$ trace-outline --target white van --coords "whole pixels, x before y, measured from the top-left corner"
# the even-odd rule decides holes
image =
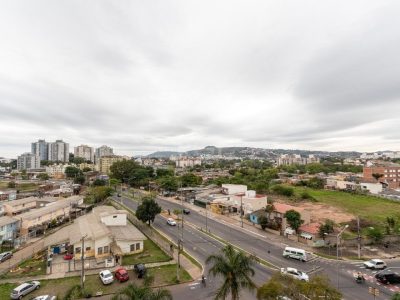
[[[286,258],[292,258],[297,259],[304,262],[308,260],[307,259],[306,251],[302,249],[295,248],[289,247],[285,247],[285,248],[283,252],[283,256]]]

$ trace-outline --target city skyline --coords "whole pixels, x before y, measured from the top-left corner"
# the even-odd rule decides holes
[[[336,151],[353,151],[366,152],[400,149],[399,136],[395,129],[399,127],[400,89],[398,84],[400,59],[397,54],[400,44],[396,38],[400,21],[395,13],[400,6],[398,2],[353,1],[344,5],[333,2],[312,1],[308,3],[260,1],[230,3],[161,1],[154,5],[150,3],[97,1],[93,2],[70,1],[66,2],[39,1],[19,3],[10,2],[3,5],[0,15],[2,46],[0,50],[1,77],[0,100],[0,156],[14,157],[30,150],[30,143],[38,138],[49,140],[65,139],[72,146],[84,144],[97,147],[107,143],[120,155],[143,155],[157,151],[183,151],[202,148],[208,145]]]

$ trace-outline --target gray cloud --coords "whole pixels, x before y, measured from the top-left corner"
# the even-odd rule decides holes
[[[158,150],[186,150],[211,145],[300,148],[334,150],[375,150],[381,148],[399,148],[395,128],[399,127],[400,92],[399,23],[396,13],[400,7],[397,2],[353,1],[344,5],[333,1],[313,1],[309,3],[254,1],[244,3],[183,1],[159,1],[151,3],[136,1],[78,1],[58,2],[44,0],[32,2],[8,2],[0,12],[0,35],[2,39],[0,54],[0,156],[15,156],[20,152],[29,150],[30,142],[39,138],[53,139],[62,138],[74,146],[81,143],[94,145],[109,144],[123,154],[141,154]]]

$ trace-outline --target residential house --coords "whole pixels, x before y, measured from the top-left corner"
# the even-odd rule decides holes
[[[305,209],[285,204],[276,202],[272,205],[274,205],[274,211],[268,215],[270,222],[275,222],[280,226],[281,230],[281,234],[283,234],[288,227],[290,227],[290,226],[287,222],[286,218],[284,216],[287,211],[292,210],[299,212],[304,225],[305,225],[309,224],[311,220],[311,216],[310,211]]]
[[[144,248],[144,241],[146,238],[140,231],[127,220],[127,211],[123,210],[118,210],[111,206],[98,206],[93,209],[92,212],[75,220],[73,225],[73,229],[69,231],[69,243],[73,246],[75,259],[79,259],[83,251],[86,257],[93,257],[98,258],[107,257],[111,255],[122,255],[142,252]],[[82,249],[82,237],[85,237],[85,247],[84,252]]]
[[[380,183],[375,183],[361,182],[360,185],[362,191],[366,191],[372,194],[378,194],[382,193],[384,184]]]
[[[2,190],[4,191],[0,191],[0,201],[4,201],[5,200],[9,201],[14,200],[17,198],[17,191],[15,190]]]
[[[71,213],[75,212],[75,207],[83,203],[83,197],[79,196],[73,196],[66,198],[62,198],[58,200],[40,208],[30,210],[17,216],[21,222],[20,229],[21,236],[38,230],[44,230],[53,220],[60,221],[64,220],[65,218],[69,218]],[[36,207],[36,200],[35,205]]]
[[[316,223],[310,223],[308,224],[304,224],[300,226],[298,231],[299,233],[299,242],[306,244],[310,246],[323,246],[324,244],[324,240],[323,238],[319,236],[319,229],[321,225],[322,224]]]
[[[17,233],[19,229],[19,220],[16,218],[8,216],[4,216],[0,217],[0,243],[1,243],[6,240],[13,240],[17,235]]]
[[[363,167],[363,178],[365,182],[377,182],[373,175],[376,174],[380,174],[379,182],[382,182],[387,184],[389,188],[396,189],[400,187],[400,164],[396,164],[388,162],[380,161],[368,166]]]
[[[21,199],[4,202],[3,205],[4,213],[8,216],[14,216],[28,211],[31,209],[36,208],[36,204],[37,198],[35,197],[30,197],[26,198]]]
[[[230,184],[222,184],[222,186],[221,190],[222,194],[226,195],[245,194],[247,190],[247,186],[246,185]]]

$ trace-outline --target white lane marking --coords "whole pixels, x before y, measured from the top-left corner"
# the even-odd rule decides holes
[[[256,233],[250,230],[246,229],[234,224],[227,222],[223,220],[218,220],[222,223],[228,224],[228,225],[237,227],[239,229],[250,233],[261,237],[266,238],[266,236],[261,234]]]

